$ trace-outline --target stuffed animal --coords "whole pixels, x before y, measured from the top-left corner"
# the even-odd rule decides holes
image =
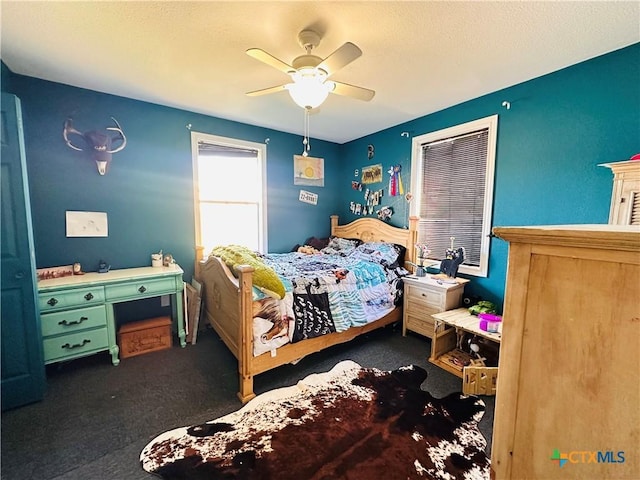
[[[297,251],[300,253],[309,254],[314,254],[319,253],[319,250],[309,245],[304,245],[299,247],[298,247]]]
[[[456,277],[459,265],[464,262],[464,248],[461,247],[456,249],[452,248],[446,250],[446,258],[442,260],[440,268],[441,272],[446,274],[449,277]]]

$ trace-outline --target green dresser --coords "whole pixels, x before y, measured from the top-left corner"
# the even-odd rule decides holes
[[[163,295],[172,295],[172,315],[182,348],[186,345],[186,335],[183,316],[183,290],[182,269],[176,267],[144,267],[128,269],[114,270],[104,273],[89,273],[82,275],[43,280],[38,282],[38,297],[45,364],[68,360],[100,352],[107,351],[111,354],[113,365],[119,365],[119,350],[116,340],[117,325],[114,313],[114,304],[122,302]]]

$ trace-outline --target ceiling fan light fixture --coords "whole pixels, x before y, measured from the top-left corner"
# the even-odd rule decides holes
[[[289,84],[284,87],[288,90],[291,97],[296,104],[305,109],[312,108],[316,108],[322,104],[326,99],[329,93],[334,87],[333,82],[325,82],[326,74],[316,71],[312,73],[307,73],[303,71],[299,71],[292,75],[294,82]]]

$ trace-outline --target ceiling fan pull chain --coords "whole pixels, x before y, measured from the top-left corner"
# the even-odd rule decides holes
[[[302,156],[307,157],[310,150],[309,131],[309,108],[304,108],[304,128],[303,147],[303,151]]]

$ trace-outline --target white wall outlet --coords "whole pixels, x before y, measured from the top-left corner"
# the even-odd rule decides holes
[[[168,295],[162,295],[161,298],[161,307],[166,307],[170,305],[170,296]]]

